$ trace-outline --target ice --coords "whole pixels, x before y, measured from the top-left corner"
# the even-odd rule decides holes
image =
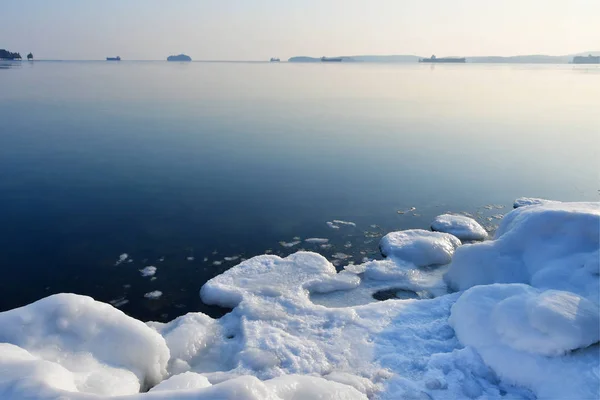
[[[461,245],[461,241],[451,234],[438,232],[432,232],[419,229],[415,229],[388,233],[382,238],[379,245],[381,251],[384,256],[410,263],[418,266],[441,265],[449,263],[456,248]]]
[[[0,398],[9,399],[13,390],[18,394],[21,386],[36,385],[48,386],[72,392],[81,392],[105,395],[120,395],[136,393],[160,382],[165,377],[169,352],[164,339],[141,322],[127,316],[110,305],[94,301],[92,298],[70,294],[58,294],[46,298],[24,307],[0,313],[0,392]],[[28,379],[14,388],[4,383],[12,381],[11,376],[15,379]]]
[[[324,244],[329,242],[329,239],[323,238],[309,238],[305,239],[305,242],[317,244]]]
[[[528,388],[539,398],[558,399],[587,399],[598,398],[600,394],[599,368],[600,354],[597,342],[600,338],[598,306],[586,299],[571,293],[551,290],[543,291],[524,284],[494,284],[474,287],[466,291],[453,306],[449,321],[461,343],[476,350],[486,364],[491,367],[503,382]]]
[[[152,300],[159,299],[162,295],[163,294],[161,291],[157,290],[153,291],[152,291],[145,294],[144,295],[145,298],[152,299]]]
[[[150,392],[169,391],[185,390],[206,388],[211,386],[211,384],[205,376],[191,372],[185,372],[180,374],[172,376],[151,389]]]
[[[459,239],[447,233],[412,230],[390,233],[380,241],[386,259],[345,266],[341,273],[320,254],[302,251],[283,258],[269,254],[248,259],[205,283],[200,292],[203,301],[232,309],[217,320],[201,313],[188,313],[167,323],[134,321],[115,308],[78,295],[56,295],[16,310],[0,313],[0,399],[69,399],[80,400],[126,395],[129,400],[160,399],[395,399],[583,399],[600,397],[599,268],[599,205],[595,203],[545,203],[519,207],[504,217],[493,241],[462,245]],[[449,294],[445,281],[464,291]]]
[[[432,231],[444,232],[451,234],[462,240],[471,241],[477,241],[486,239],[488,235],[484,228],[479,223],[473,219],[465,216],[457,215],[444,214],[436,217],[431,226]]]
[[[353,256],[343,253],[340,252],[333,254],[331,257],[335,259],[341,260],[345,260],[352,257]]]
[[[332,222],[329,221],[325,223],[331,228],[334,229],[340,229],[340,227]]]
[[[219,266],[222,265],[223,262],[218,260],[215,261],[214,260],[212,264],[215,266]]]
[[[301,241],[297,240],[293,240],[295,241],[289,242],[280,241],[279,244],[283,247],[290,248],[295,246],[301,243]]]
[[[339,225],[344,225],[356,227],[356,223],[350,221],[338,220],[334,220],[333,223]]]
[[[110,301],[109,302],[110,304],[117,308],[118,308],[130,302],[125,297],[121,297]]]
[[[493,240],[480,243],[461,246],[456,251],[445,278],[450,286],[458,290],[464,290],[476,285],[483,285],[495,283],[526,283],[538,288],[570,291],[597,303],[600,282],[598,265],[600,242],[600,203],[563,203],[554,201],[514,209],[503,218]]]
[[[128,257],[128,254],[126,253],[122,253],[124,254],[121,254],[115,264],[115,266],[116,266],[126,261]]]
[[[515,200],[512,207],[517,208],[532,205],[541,205],[550,203],[554,203],[555,201],[538,198],[531,198],[523,197]]]
[[[230,261],[228,262],[237,260],[241,257],[238,255],[235,256],[225,257],[224,258],[225,261]]]
[[[154,266],[148,266],[139,271],[143,277],[154,276],[157,270],[158,269]]]

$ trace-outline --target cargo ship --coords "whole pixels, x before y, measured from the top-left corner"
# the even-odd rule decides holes
[[[121,61],[121,60],[120,56],[116,56],[118,57],[108,57],[107,56],[106,61]]]
[[[431,58],[425,58],[419,59],[419,62],[426,63],[466,63],[466,58],[450,57],[446,57],[438,58],[434,55],[432,55]]]
[[[280,59],[278,58],[272,58],[271,57],[270,62],[280,62]]]
[[[587,57],[585,56],[577,56],[573,58],[573,64],[600,64],[600,56],[592,56],[590,53]]]
[[[323,57],[319,60],[321,60],[321,62],[342,62],[342,58],[340,57]]]

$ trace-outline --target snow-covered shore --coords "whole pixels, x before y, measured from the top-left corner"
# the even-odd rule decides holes
[[[313,252],[298,252],[285,258],[267,254],[246,260],[207,282],[199,291],[204,302],[234,309],[218,320],[201,313],[190,313],[167,323],[137,321],[111,306],[81,295],[61,294],[0,314],[0,399],[93,399],[118,397],[122,399],[459,399],[584,399],[600,397],[600,346],[599,291],[600,203],[565,203],[521,198],[502,220],[493,240],[464,245],[452,232],[467,240],[484,239],[481,228],[465,217],[443,216],[435,225],[436,232],[417,230],[388,233],[379,244],[386,259],[348,266],[340,273],[327,259]],[[392,300],[376,301],[377,293],[395,293]]]

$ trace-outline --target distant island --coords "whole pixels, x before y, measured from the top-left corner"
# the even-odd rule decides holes
[[[467,63],[510,63],[543,64],[557,64],[580,63],[582,59],[595,61],[595,57],[600,56],[600,51],[589,51],[580,53],[559,56],[541,55],[494,56],[477,56],[455,57],[444,57],[444,59],[457,59]],[[340,58],[345,62],[361,62],[384,63],[416,63],[422,60],[429,60],[429,58],[413,55],[358,55],[354,56],[343,56],[334,58]],[[289,58],[288,62],[305,63],[315,63],[322,62],[322,58],[318,57],[298,56]],[[593,56],[588,59],[589,55]]]
[[[183,61],[187,62],[192,61],[191,57],[188,56],[184,54],[181,54],[177,55],[172,55],[167,58],[167,61]]]
[[[291,57],[287,62],[301,62],[308,63],[313,62],[317,63],[326,62],[344,62],[355,61],[350,57],[318,57],[320,58],[301,56],[296,57]]]
[[[19,52],[11,52],[4,49],[0,49],[0,59],[11,60],[21,60],[22,58]]]

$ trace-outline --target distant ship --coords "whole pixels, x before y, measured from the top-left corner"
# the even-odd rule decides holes
[[[584,56],[577,56],[573,58],[573,63],[576,64],[600,64],[600,56],[592,56],[591,54],[586,57]]]
[[[432,55],[431,58],[424,58],[419,60],[419,62],[428,63],[466,63],[466,58],[448,57],[442,58],[438,58],[434,55]]]
[[[109,61],[121,61],[121,60],[120,56],[116,56],[118,57],[107,57],[106,60]]]
[[[272,58],[271,57],[270,62],[280,62],[280,59],[278,58]]]
[[[340,57],[323,57],[319,60],[321,60],[321,62],[342,62],[342,58]]]

